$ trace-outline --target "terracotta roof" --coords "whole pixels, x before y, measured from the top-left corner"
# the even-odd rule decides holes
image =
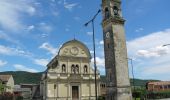
[[[0,80],[4,81],[2,82],[7,82],[12,75],[0,75]]]
[[[158,82],[149,82],[148,84],[161,85],[170,85],[170,81],[162,81]]]

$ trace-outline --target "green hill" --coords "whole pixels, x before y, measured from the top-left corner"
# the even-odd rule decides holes
[[[33,73],[21,71],[8,71],[6,72],[0,72],[0,75],[3,74],[5,75],[8,74],[12,75],[14,79],[16,85],[17,84],[23,83],[32,84],[36,84],[40,82],[42,74],[42,72],[38,73]]]
[[[6,72],[0,72],[0,76],[2,74],[8,74],[13,75],[13,79],[14,77],[15,84],[25,83],[30,84],[38,84],[40,82],[41,78],[43,72],[37,73],[33,73],[21,71],[10,71]],[[135,82],[135,86],[145,86],[146,83],[150,81],[159,81],[157,80],[147,80],[135,79],[134,84]],[[101,81],[106,82],[106,77],[102,75],[101,76]],[[131,85],[133,85],[133,81],[131,78]]]
[[[142,86],[142,87],[146,85],[147,82],[150,82],[153,81],[151,82],[156,81],[160,81],[158,80],[146,80],[138,79],[134,79],[134,85],[137,86]],[[101,75],[101,81],[106,82],[106,77],[103,75]],[[133,79],[130,79],[130,82],[132,86],[133,84]]]
[[[145,87],[147,82],[151,82],[160,81],[158,80],[144,80],[138,79],[134,79],[134,82],[135,86],[144,86]],[[133,79],[130,80],[131,84],[132,86],[133,84]]]

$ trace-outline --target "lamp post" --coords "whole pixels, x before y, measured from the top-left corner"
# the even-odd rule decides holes
[[[95,94],[96,100],[97,100],[97,86],[96,73],[97,68],[96,63],[96,58],[95,45],[95,39],[94,26],[94,21],[97,16],[101,11],[100,8],[97,13],[93,16],[93,18],[83,25],[87,26],[91,23],[92,23],[93,35],[93,44],[94,58],[94,62],[95,76]]]
[[[135,82],[134,79],[135,81],[134,76],[135,78],[134,74],[133,63],[133,59],[129,58],[127,59],[130,60],[131,65],[132,69],[132,73],[133,81],[134,91],[135,93]],[[135,96],[135,100],[136,100],[136,94]]]
[[[170,44],[164,44],[163,47],[166,46],[170,45]]]

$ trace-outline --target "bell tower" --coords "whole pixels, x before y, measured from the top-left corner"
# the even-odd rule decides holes
[[[126,42],[124,28],[124,23],[125,21],[122,16],[121,7],[121,0],[102,0],[102,11],[103,19],[102,21],[104,45],[105,59],[106,79],[107,79],[106,100],[132,100],[130,83],[128,71],[128,64]]]

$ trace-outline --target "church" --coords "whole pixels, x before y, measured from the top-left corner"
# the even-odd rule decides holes
[[[44,75],[42,85],[43,83],[43,100],[95,100],[95,76],[94,71],[91,65],[90,66],[91,60],[91,55],[88,48],[83,43],[79,41],[74,39],[63,44],[58,53],[47,66],[48,67]],[[99,97],[102,93],[107,100],[132,100],[131,89],[129,77],[128,66],[126,41],[125,34],[124,25],[125,21],[123,18],[121,8],[121,0],[102,0],[102,6],[101,4],[102,9],[103,21],[102,19],[103,37],[104,47],[105,65],[106,77],[104,82],[100,82],[100,75],[97,71],[97,91]]]
[[[91,55],[89,50],[86,45],[79,41],[75,39],[73,39],[63,44],[61,48],[59,50],[55,57],[51,60],[47,66],[47,69],[43,76],[42,80],[43,94],[43,100],[95,100],[95,77],[94,70],[91,65]],[[100,81],[99,83],[100,75],[98,71],[96,75],[97,83],[97,90],[98,96],[100,93]]]

